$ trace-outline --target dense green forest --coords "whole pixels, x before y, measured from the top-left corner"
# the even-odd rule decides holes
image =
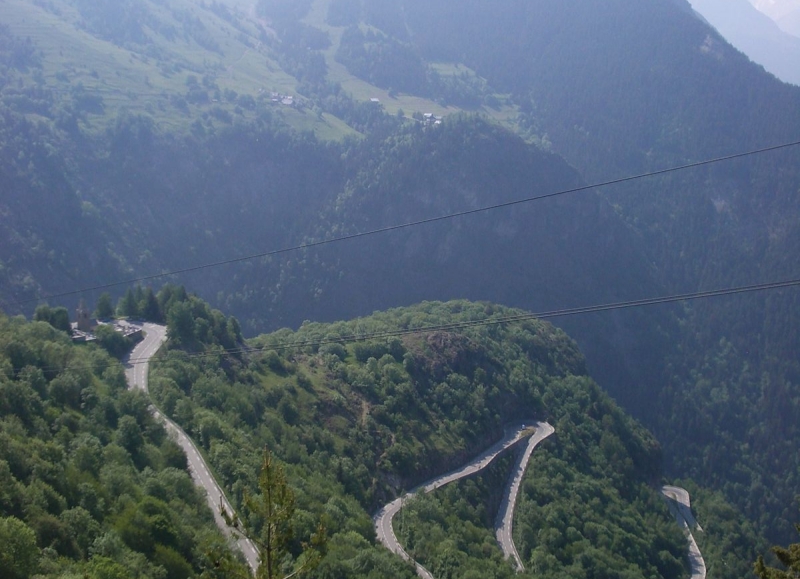
[[[338,324],[307,324],[295,333],[285,330],[250,341],[248,350],[227,354],[241,339],[237,323],[175,285],[157,292],[139,288],[120,299],[118,311],[166,320],[170,340],[151,377],[151,390],[162,409],[182,425],[199,444],[237,505],[255,488],[261,447],[268,446],[285,464],[298,497],[296,550],[321,516],[330,534],[326,553],[313,577],[413,577],[412,570],[375,542],[370,513],[396,493],[460,461],[490,443],[509,419],[536,414],[550,419],[560,434],[536,456],[517,519],[523,556],[538,571],[581,578],[590,569],[605,569],[609,576],[646,572],[662,577],[683,577],[685,541],[653,486],[659,479],[661,455],[656,441],[615,405],[585,374],[585,363],[574,342],[553,326],[534,320],[347,343],[349,336],[505,317],[513,310],[468,302],[432,303]],[[213,577],[234,571],[228,566],[218,569],[219,556],[233,564],[200,495],[187,475],[185,456],[152,418],[144,395],[126,390],[121,365],[96,346],[74,346],[52,323],[3,318],[0,345],[4,370],[0,392],[4,441],[0,470],[4,467],[2,505],[3,558],[13,553],[12,576]],[[480,569],[482,576],[509,577],[514,573],[493,542],[491,529],[497,507],[497,486],[509,475],[507,459],[482,476],[411,503],[399,530],[422,560],[449,575]],[[738,517],[723,503],[726,512],[707,515],[713,526],[731,525],[723,538],[751,546],[754,535],[736,528]],[[750,564],[746,553],[721,550],[722,537],[708,537],[708,551],[724,558],[734,577]],[[540,528],[552,533],[547,543],[526,539]],[[595,545],[599,520],[604,521],[604,540]],[[260,529],[260,519],[250,518],[251,528]],[[577,509],[588,500],[592,510]]]
[[[578,1],[511,0],[492,4],[467,0],[455,12],[444,0],[162,1],[5,0],[0,12],[0,309],[33,317],[42,296],[311,242],[797,139],[800,134],[800,90],[779,82],[735,51],[682,1],[610,0],[589,5]],[[537,311],[797,277],[799,160],[796,148],[351,242],[281,254],[170,277],[241,320],[245,336],[306,321],[333,321],[428,299],[484,299]],[[792,540],[797,519],[799,392],[797,291],[792,289],[684,305],[555,320],[581,345],[592,378],[662,441],[666,473],[695,480],[713,505],[725,498],[735,510],[717,509],[751,522],[757,534],[783,544]],[[51,307],[75,308],[78,294],[48,300]],[[442,126],[426,127],[422,113],[445,116]],[[107,288],[115,300],[126,296],[122,286]],[[93,303],[98,290],[81,294]]]
[[[148,410],[149,401],[142,393],[127,391],[122,365],[97,346],[73,346],[67,334],[44,322],[31,322],[3,316],[0,320],[0,536],[0,554],[4,577],[24,579],[31,577],[151,578],[217,577],[215,561],[228,551],[227,543],[215,525],[203,495],[195,487],[187,471],[186,457]]]
[[[460,301],[447,303],[432,302],[336,324],[306,323],[297,331],[284,330],[249,340],[250,352],[233,358],[221,352],[197,358],[173,346],[155,362],[150,388],[160,407],[182,425],[201,445],[216,473],[238,504],[254,485],[262,447],[267,446],[285,465],[298,499],[297,535],[309,537],[320,514],[330,533],[328,551],[314,577],[374,577],[412,572],[376,543],[369,515],[398,493],[468,458],[500,435],[502,425],[511,419],[534,415],[547,417],[558,433],[535,458],[536,465],[526,479],[517,520],[521,554],[533,567],[557,576],[581,577],[605,568],[606,576],[685,576],[685,542],[655,487],[660,477],[661,451],[653,437],[627,416],[585,374],[585,363],[572,340],[549,324],[535,320],[351,341],[356,336],[461,322],[497,319],[514,312],[498,306]],[[509,462],[499,461],[487,474],[409,503],[408,513],[395,520],[402,537],[414,537],[411,550],[446,576],[468,576],[471,568],[486,577],[511,577],[513,572],[494,542],[492,529],[498,501],[497,485],[508,477]],[[723,540],[754,544],[752,529],[735,530],[739,517],[723,502],[726,512],[709,512],[709,524],[728,529],[724,537],[708,535],[709,551],[722,562]],[[751,567],[754,554],[749,548],[733,553],[723,552],[730,569],[720,577],[741,577]],[[532,539],[541,529],[551,534],[547,542]],[[597,541],[598,521],[604,525],[603,540]]]
[[[798,139],[800,91],[765,74],[680,3],[621,1],[588,7],[582,3],[506,2],[500,7],[467,1],[454,13],[446,2],[368,2],[341,0],[329,3],[327,24],[345,29],[337,57],[354,74],[383,87],[419,85],[422,72],[441,62],[458,63],[482,78],[495,94],[510,94],[519,111],[517,128],[545,132],[552,149],[565,156],[588,179],[602,179]],[[647,355],[632,364],[630,352],[612,365],[625,370],[607,373],[603,362],[593,364],[597,377],[620,401],[653,427],[668,449],[668,468],[723,489],[774,538],[790,539],[796,517],[796,400],[798,395],[796,291],[691,306],[672,324],[660,316],[635,325],[648,328],[644,341],[623,332],[610,339],[616,352],[625,341],[641,344]],[[796,149],[602,191],[635,233],[651,266],[637,275],[669,293],[796,276],[798,161]],[[381,58],[406,54],[414,66],[384,66],[378,79],[356,56],[380,50]],[[583,340],[584,321],[569,327],[593,360],[604,359],[593,351],[605,332],[594,329],[590,340]],[[605,259],[615,273],[623,269],[618,261]],[[773,464],[787,465],[775,477]],[[660,405],[647,403],[656,392]]]
[[[759,579],[786,579],[797,574],[800,569],[800,543],[795,543],[786,548],[781,546],[776,546],[771,549],[781,563],[781,568],[769,567],[765,564],[764,558],[760,555],[755,567],[755,573]],[[800,525],[796,527],[800,533]]]
[[[349,3],[354,20],[367,23],[390,36],[403,29],[397,41],[412,40],[423,62],[459,61],[483,76],[498,93],[510,92],[530,124],[546,130],[553,149],[566,157],[588,180],[607,178],[797,139],[800,134],[800,90],[783,84],[752,65],[688,9],[676,10],[676,3],[623,1],[588,7],[583,3],[505,2],[502,7],[467,1],[454,13],[446,2],[397,2],[403,10],[385,9],[380,18],[368,14],[369,2]],[[792,536],[791,522],[797,518],[796,442],[798,370],[796,356],[798,337],[796,291],[695,305],[685,313],[681,331],[652,319],[648,326],[673,337],[673,347],[660,347],[661,361],[648,360],[647,398],[657,392],[664,412],[657,412],[623,381],[600,379],[621,402],[652,426],[668,449],[669,468],[725,489],[774,538]],[[656,283],[669,292],[796,277],[798,153],[790,150],[748,160],[602,191],[641,237]],[[773,464],[788,465],[773,478]]]

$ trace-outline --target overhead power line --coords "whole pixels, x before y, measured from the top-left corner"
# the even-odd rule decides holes
[[[23,300],[14,301],[12,305],[21,305],[38,301],[75,295],[82,293],[109,289],[114,287],[139,283],[165,277],[193,272],[282,254],[341,242],[448,220],[571,194],[668,174],[784,149],[800,145],[800,140],[682,165],[558,191],[453,213],[433,217],[325,239],[258,253],[157,273],[82,288]]]
[[[442,331],[452,331],[482,326],[501,325],[516,322],[537,319],[543,320],[578,315],[628,309],[704,299],[796,287],[800,286],[800,278],[790,280],[687,293],[594,305],[552,310],[535,313],[522,313],[505,316],[415,327],[394,329],[317,339],[290,341],[278,344],[271,344],[258,348],[243,348],[225,349],[209,352],[189,354],[189,358],[202,358],[217,357],[223,354],[235,355],[273,350],[278,351],[301,348],[316,347],[337,343],[341,344]],[[146,363],[146,358],[129,359],[131,365]]]

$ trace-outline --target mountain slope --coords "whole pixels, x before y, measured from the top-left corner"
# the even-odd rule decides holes
[[[796,85],[800,84],[800,38],[781,29],[777,23],[765,14],[761,13],[746,0],[735,2],[720,2],[716,0],[692,0],[692,7],[701,14],[734,46],[743,52],[755,62],[762,65],[770,72],[782,80]]]
[[[583,2],[508,1],[500,3],[462,2],[455,13],[446,2],[409,0],[383,5],[382,20],[367,10],[373,4],[352,2],[356,21],[373,27],[426,62],[458,63],[474,71],[499,93],[508,93],[521,110],[525,126],[532,126],[588,180],[603,180],[794,140],[800,136],[800,89],[780,82],[730,46],[683,2],[639,2],[616,0],[588,5]],[[776,403],[797,398],[797,365],[793,356],[797,343],[796,291],[768,296],[705,303],[688,309],[683,332],[672,333],[672,347],[644,346],[661,354],[647,387],[671,413],[646,415],[654,407],[621,390],[613,379],[602,383],[663,436],[675,468],[724,487],[752,517],[788,541],[791,526],[774,520],[791,520],[795,456],[786,444],[785,425],[800,420],[792,405]],[[662,287],[675,292],[797,277],[798,208],[800,151],[796,148],[607,190],[603,193],[644,239],[642,247]],[[731,470],[708,459],[712,455],[743,462],[736,468],[748,473],[743,482],[730,481]],[[746,441],[766,450],[739,455],[733,448]],[[766,499],[748,494],[748,485],[765,485]],[[687,455],[677,451],[692,440],[703,440]],[[717,398],[710,393],[722,390],[739,394]],[[767,463],[788,465],[777,474]],[[723,354],[729,341],[735,354]],[[738,426],[721,417],[736,416]],[[645,325],[655,329],[662,324],[652,321]]]
[[[399,304],[448,296],[495,301],[540,312],[582,304],[614,302],[660,293],[634,233],[594,191],[585,191],[556,199],[519,205],[372,237],[367,243],[348,243],[304,252],[305,272],[296,267],[297,282],[284,285],[283,292],[296,297],[305,291],[309,298],[297,302],[304,309],[294,315],[322,319],[351,316]],[[507,131],[481,120],[452,118],[434,130],[412,128],[369,148],[370,164],[363,155],[354,156],[350,175],[341,195],[325,212],[317,238],[368,230],[569,189],[581,183],[578,176],[561,159],[532,147]],[[633,397],[646,376],[625,361],[651,355],[636,345],[656,339],[637,313],[573,320],[558,320],[579,340],[588,355],[594,377],[614,379],[620,392],[628,390]],[[665,314],[653,318],[668,326]]]
[[[328,145],[287,133],[274,124],[230,129],[203,141],[171,139],[157,133],[145,119],[131,119],[94,145],[96,150],[76,150],[70,169],[52,175],[76,216],[61,210],[61,223],[76,239],[65,244],[61,230],[47,226],[51,214],[21,209],[32,194],[29,184],[10,189],[16,201],[3,225],[12,237],[26,224],[43,236],[40,252],[48,257],[36,270],[28,246],[8,246],[0,256],[7,264],[6,296],[33,297],[37,290],[48,293],[164,269],[172,269],[342,235],[572,188],[582,181],[558,156],[544,153],[512,134],[482,119],[454,117],[432,131],[413,125],[395,129],[393,137],[376,135],[361,142]],[[182,275],[183,279],[237,315],[250,332],[297,324],[306,319],[331,320],[418,301],[458,296],[496,301],[540,311],[577,305],[642,297],[660,292],[635,234],[595,192],[586,191],[556,200],[526,204],[407,231],[375,236],[367,243],[348,243]],[[613,376],[621,390],[637,391],[636,384],[647,378],[625,360],[651,355],[637,347],[644,327],[637,314],[601,317],[567,326],[582,342],[598,377]],[[43,284],[27,289],[19,279]],[[7,172],[19,170],[13,162]]]
[[[124,368],[97,346],[74,346],[67,335],[42,322],[31,323],[0,316],[0,526],[5,532],[0,551],[5,577],[140,577],[144,579],[188,578],[212,568],[214,559],[229,551],[224,538],[214,525],[212,513],[192,483],[184,454],[151,415],[146,397],[126,390]]]
[[[461,2],[457,12],[444,0],[259,2],[255,14],[241,8],[227,17],[218,3],[132,1],[101,4],[105,14],[143,20],[133,36],[104,37],[111,29],[79,13],[85,2],[63,0],[34,3],[0,3],[2,82],[0,253],[4,308],[29,313],[39,295],[249,254],[443,212],[645,171],[797,139],[800,131],[800,93],[748,61],[681,1],[634,0]],[[374,246],[352,243],[186,274],[181,279],[243,318],[250,332],[312,318],[329,320],[423,299],[470,296],[538,309],[729,286],[798,276],[800,156],[793,148],[544,204],[373,239]],[[724,491],[775,542],[787,542],[793,519],[797,468],[800,325],[797,292],[785,291],[666,309],[583,317],[565,322],[586,351],[593,374],[611,394],[654,429],[665,445],[668,469]],[[247,70],[296,93],[296,108],[274,102],[225,68],[246,53]],[[550,151],[544,154],[485,122],[451,114],[463,109],[484,111]],[[161,91],[154,100],[133,97],[145,69]],[[423,130],[422,112],[447,115],[439,133]],[[360,136],[329,143],[303,132],[307,128],[322,137]],[[52,38],[71,39],[62,58]],[[389,67],[376,70],[366,65],[377,57]]]
[[[29,89],[17,90],[11,83],[20,77],[35,82],[38,93],[90,131],[101,131],[111,125],[119,114],[148,114],[166,129],[185,131],[197,120],[225,125],[236,119],[254,119],[257,102],[270,102],[272,92],[297,96],[297,80],[281,68],[260,24],[243,11],[219,2],[205,3],[191,0],[103,2],[94,3],[83,0],[51,0],[37,3],[9,0],[0,4],[0,19],[7,34],[30,42],[37,66],[15,71],[5,79],[4,93],[30,99]],[[298,100],[297,106],[276,106],[277,111],[291,126],[337,136],[352,132],[333,117],[320,117],[302,107]]]
[[[490,305],[458,301],[443,304],[431,302],[336,324],[308,323],[295,332],[285,330],[253,339],[249,345],[256,349],[245,360],[225,359],[226,372],[208,358],[190,358],[174,349],[156,366],[150,388],[161,404],[205,449],[222,482],[232,488],[237,501],[254,480],[252,465],[264,444],[286,463],[291,481],[297,487],[304,525],[319,511],[330,513],[330,550],[314,576],[362,577],[398,559],[376,544],[368,513],[406,488],[457,465],[498,438],[506,421],[529,414],[546,415],[560,433],[543,443],[541,469],[549,469],[553,478],[571,482],[547,490],[552,510],[563,513],[563,520],[517,519],[523,528],[542,525],[549,538],[538,546],[537,557],[547,558],[550,576],[579,577],[589,569],[600,568],[610,575],[636,573],[659,577],[684,577],[685,542],[652,484],[659,476],[659,452],[657,442],[613,404],[585,374],[584,363],[574,344],[562,332],[545,323],[529,320],[509,324],[469,327],[350,342],[345,336],[500,318],[518,311]],[[443,565],[459,573],[478,568],[487,577],[513,577],[514,571],[494,543],[493,524],[500,494],[485,483],[509,476],[501,465],[465,495],[443,529],[453,534],[442,544],[423,525],[410,531],[425,552],[434,543],[432,570],[441,575]],[[589,537],[602,517],[611,543],[590,549]],[[445,514],[432,507],[423,518],[426,524]],[[626,554],[612,554],[613,542],[630,544]],[[577,508],[574,491],[591,503],[591,509]],[[488,538],[488,546],[473,550],[468,544]],[[461,536],[460,519],[473,527],[467,536]],[[527,543],[522,556],[529,561],[531,546]],[[484,511],[486,524],[472,515]]]
[[[800,3],[795,0],[750,0],[755,7],[772,18],[784,31],[800,38]]]

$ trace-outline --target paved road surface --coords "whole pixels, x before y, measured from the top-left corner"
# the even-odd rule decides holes
[[[529,421],[507,427],[504,438],[464,466],[427,482],[388,504],[375,515],[374,520],[377,537],[388,549],[414,564],[421,579],[433,579],[432,575],[406,553],[395,536],[392,526],[392,519],[402,506],[404,501],[419,492],[429,493],[440,487],[483,470],[498,456],[522,439],[531,426],[537,430],[529,439],[525,450],[516,463],[511,484],[506,489],[496,524],[496,535],[504,555],[513,557],[518,570],[524,569],[512,538],[513,514],[523,475],[532,452],[537,445],[555,431],[547,422]],[[193,442],[178,425],[152,406],[151,410],[156,418],[163,422],[175,441],[183,448],[188,460],[191,474],[196,484],[206,491],[207,499],[218,526],[234,541],[244,554],[249,565],[255,573],[259,562],[258,551],[250,540],[228,527],[218,511],[221,503],[230,514],[234,511]],[[131,389],[141,389],[148,394],[148,378],[149,360],[166,340],[166,327],[146,322],[143,326],[145,336],[125,360],[127,382]],[[680,487],[664,486],[661,490],[678,522],[686,531],[689,542],[689,555],[692,574],[690,579],[706,579],[706,566],[690,528],[696,528],[702,532],[691,511],[689,493]]]
[[[505,490],[495,526],[496,537],[506,559],[512,557],[518,571],[523,571],[524,567],[513,540],[512,533],[513,517],[517,498],[521,485],[522,479],[533,451],[539,443],[554,433],[554,428],[549,423],[536,423],[536,433],[530,437],[523,453],[519,456],[512,472],[512,480]]]
[[[523,423],[506,426],[504,438],[468,463],[461,467],[420,485],[408,493],[388,504],[375,515],[374,522],[377,536],[380,542],[391,551],[414,564],[418,575],[423,579],[434,579],[430,572],[410,557],[400,544],[394,533],[392,525],[392,519],[402,507],[404,501],[420,492],[428,493],[449,483],[476,473],[484,469],[498,456],[506,450],[517,443],[529,433],[530,428],[537,428],[534,436],[553,428],[548,424],[531,420]]]
[[[220,503],[224,506],[228,513],[234,512],[231,506],[195,445],[179,426],[151,405],[151,411],[157,419],[163,423],[169,433],[185,452],[189,464],[190,472],[195,483],[206,491],[207,500],[219,528],[235,542],[244,555],[253,572],[258,568],[259,560],[258,551],[250,540],[228,527],[220,513]],[[126,378],[131,389],[140,389],[148,393],[148,377],[149,361],[166,340],[166,327],[146,322],[143,326],[145,337],[134,349],[125,360]]]
[[[667,498],[670,509],[680,525],[682,526],[687,536],[689,544],[689,556],[691,571],[691,579],[706,579],[706,568],[704,560],[697,544],[691,532],[691,528],[695,528],[702,533],[702,529],[695,519],[691,511],[690,498],[689,493],[683,488],[671,486],[663,486],[660,492]]]

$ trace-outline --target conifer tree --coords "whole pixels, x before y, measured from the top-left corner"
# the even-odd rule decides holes
[[[113,317],[115,312],[110,294],[106,292],[102,293],[97,300],[94,316],[99,319],[108,319]]]
[[[151,287],[147,287],[144,291],[142,300],[139,303],[139,313],[145,320],[159,323],[163,321],[163,315],[158,300]]]
[[[762,556],[759,557],[754,566],[754,572],[759,579],[796,579],[800,578],[800,543],[795,543],[786,548],[776,546],[771,549],[781,563],[785,566],[786,570],[782,570],[771,567],[767,567]],[[796,525],[796,529],[800,532],[800,525]]]
[[[248,493],[245,496],[245,508],[262,523],[261,531],[256,533],[245,523],[221,507],[222,514],[228,524],[246,535],[255,543],[260,555],[260,564],[256,575],[257,579],[290,579],[301,576],[318,565],[324,553],[327,540],[327,532],[321,521],[318,525],[316,531],[307,542],[302,543],[302,552],[297,558],[291,559],[290,547],[295,538],[293,523],[295,514],[295,494],[289,486],[282,466],[274,460],[269,450],[265,449],[258,483],[260,494],[255,496]],[[287,566],[289,558],[292,562]]]
[[[117,315],[121,317],[136,317],[139,315],[137,302],[132,289],[130,287],[117,304]]]

